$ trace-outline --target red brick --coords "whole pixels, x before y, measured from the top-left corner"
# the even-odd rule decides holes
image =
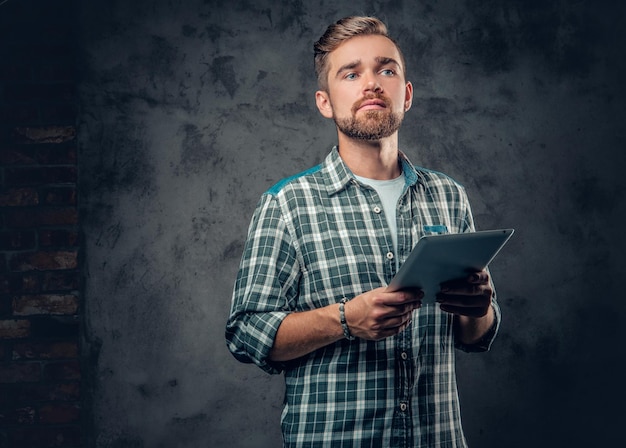
[[[25,151],[11,148],[0,151],[0,164],[5,165],[10,165],[17,164],[21,165],[26,164],[32,164],[37,163],[32,156],[32,151]]]
[[[40,381],[42,372],[40,363],[36,362],[30,362],[26,363],[22,363],[0,364],[0,383],[12,383],[35,382]]]
[[[41,291],[45,292],[58,291],[70,291],[79,289],[80,285],[80,275],[78,272],[56,271],[45,272],[41,285]]]
[[[77,162],[77,157],[76,142],[70,141],[65,143],[48,145],[37,145],[33,147],[36,148],[36,160],[43,165],[75,165]]]
[[[42,194],[43,202],[48,205],[76,205],[76,188],[70,187],[51,187],[44,190]]]
[[[0,319],[0,356],[0,447],[22,448],[79,447],[88,442],[81,437],[80,412],[80,367],[77,343],[81,319],[79,315],[49,316],[71,303],[74,310],[79,309],[75,295],[80,284],[77,256],[79,241],[76,189],[77,177],[77,144],[75,124],[77,110],[75,57],[74,18],[63,0],[60,8],[58,3],[38,2],[35,12],[29,2],[10,1],[1,7],[0,20],[0,107],[0,177]],[[7,308],[12,297],[23,312],[41,311],[48,314],[9,320],[11,310]],[[64,305],[49,297],[73,297]],[[31,296],[42,299],[31,301],[23,298]],[[46,251],[57,255],[39,255]],[[19,269],[11,273],[9,265]]]
[[[81,396],[80,382],[73,382],[50,385],[50,389],[48,395],[50,400],[59,401],[73,401],[78,400]]]
[[[57,270],[76,269],[78,264],[77,259],[78,255],[76,251],[52,251],[50,252],[41,252],[22,254],[16,254],[11,260],[11,267],[15,270],[19,271],[34,270]]]
[[[36,245],[36,233],[33,231],[19,231],[0,231],[0,250],[14,251],[16,250],[33,249]]]
[[[39,199],[37,191],[33,188],[12,188],[2,192],[0,192],[0,206],[31,206],[38,205]]]
[[[41,280],[38,273],[20,273],[0,274],[0,293],[16,293],[37,292],[41,290]]]
[[[80,407],[78,404],[62,403],[55,404],[51,404],[43,406],[39,409],[39,422],[47,424],[67,424],[77,422],[80,418]]]
[[[74,207],[57,207],[53,208],[26,209],[12,208],[5,211],[6,226],[10,228],[35,228],[45,226],[52,226],[75,225],[78,223],[78,210]]]
[[[36,413],[35,409],[29,406],[21,407],[17,409],[8,409],[0,413],[0,425],[10,425],[21,424],[32,425],[35,421],[35,417]]]
[[[76,129],[72,126],[49,126],[45,127],[18,127],[13,130],[13,136],[16,143],[27,144],[58,143],[61,143],[74,140],[76,136]]]
[[[78,232],[67,230],[60,229],[56,230],[43,230],[39,232],[39,243],[41,247],[58,247],[77,246],[78,242]]]
[[[79,300],[77,296],[73,295],[26,295],[13,298],[13,311],[15,316],[46,315],[73,315],[77,313]]]
[[[77,251],[51,251],[49,252],[21,253],[13,255],[10,261],[10,266],[13,271],[46,270],[54,270],[77,269]]]
[[[30,321],[26,320],[17,320],[0,320],[0,338],[5,339],[13,339],[24,338],[30,336]]]
[[[79,380],[81,377],[80,365],[79,361],[65,361],[61,362],[55,362],[46,364],[44,371],[44,376],[46,379],[55,381],[62,380]]]
[[[5,185],[17,187],[22,186],[34,186],[50,184],[65,184],[69,183],[74,184],[77,182],[77,170],[75,166],[53,167],[44,166],[40,167],[11,168],[5,169]]]
[[[26,359],[37,360],[77,358],[78,356],[78,343],[73,341],[59,342],[21,342],[14,344],[12,358],[15,360],[21,360]]]

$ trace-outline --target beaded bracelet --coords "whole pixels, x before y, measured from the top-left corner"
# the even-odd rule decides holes
[[[353,340],[356,338],[355,337],[351,335],[345,316],[345,303],[346,303],[350,300],[346,298],[345,298],[341,300],[339,304],[340,320],[344,335],[345,338],[349,340]]]

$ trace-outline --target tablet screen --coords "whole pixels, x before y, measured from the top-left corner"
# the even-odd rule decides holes
[[[422,303],[431,303],[435,301],[435,296],[439,291],[441,283],[451,280],[462,278],[472,272],[484,270],[513,234],[514,229],[500,229],[457,234],[446,234],[425,236],[421,238],[388,286],[388,291],[394,291],[410,288],[421,288],[424,292]]]

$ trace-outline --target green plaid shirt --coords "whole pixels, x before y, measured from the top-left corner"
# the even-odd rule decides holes
[[[288,313],[323,307],[387,284],[396,273],[396,257],[402,265],[421,235],[434,231],[455,233],[473,231],[474,225],[469,203],[463,187],[445,175],[413,166],[404,155],[399,154],[407,185],[397,205],[397,253],[393,248],[390,231],[376,190],[357,182],[334,148],[321,165],[278,183],[263,195],[254,213],[235,286],[226,337],[229,349],[238,360],[255,364],[270,373],[284,372],[286,384],[285,406],[282,415],[284,447],[451,447],[466,447],[461,425],[455,371],[454,347],[474,352],[488,350],[501,319],[497,301],[493,301],[497,325],[477,346],[462,346],[455,341],[452,315],[443,312],[435,305],[425,305],[415,312],[411,327],[399,334],[381,341],[342,340],[291,362],[277,363],[268,360],[277,330]]]

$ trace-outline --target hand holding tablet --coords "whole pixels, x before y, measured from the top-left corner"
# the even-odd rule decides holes
[[[514,229],[500,229],[457,234],[446,234],[425,236],[420,239],[406,260],[388,286],[388,291],[396,291],[409,288],[420,288],[424,293],[423,304],[433,303],[442,283],[448,281],[465,277],[470,273],[481,271],[486,268],[513,234]]]

